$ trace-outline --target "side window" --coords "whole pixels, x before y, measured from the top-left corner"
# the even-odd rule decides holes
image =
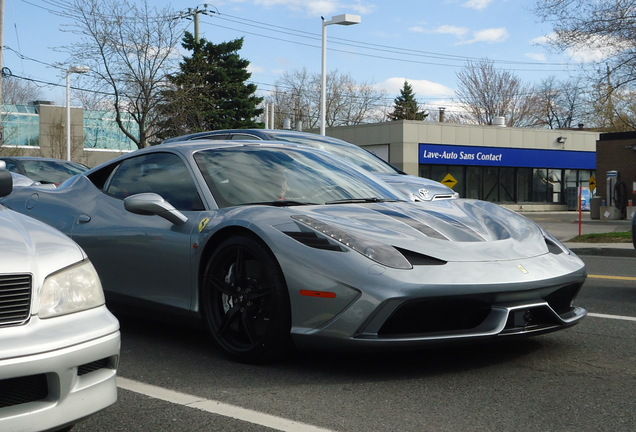
[[[231,139],[234,140],[260,140],[262,139],[254,135],[243,133],[235,133],[231,135]]]
[[[152,192],[160,195],[177,209],[182,211],[203,210],[203,206],[193,179],[182,160],[176,155],[168,153],[154,153],[128,159],[123,161],[113,174],[105,191],[112,196],[122,199],[134,194]]]
[[[192,139],[193,140],[224,140],[229,139],[229,134],[213,134],[211,135],[202,135]]]
[[[16,163],[10,160],[5,160],[6,168],[8,170],[15,173],[21,173]]]

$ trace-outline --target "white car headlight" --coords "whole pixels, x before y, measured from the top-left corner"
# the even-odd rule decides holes
[[[77,264],[50,275],[44,281],[40,298],[40,305],[38,314],[40,318],[46,318],[73,313],[103,305],[105,301],[103,290],[97,273],[92,264],[88,259]]]

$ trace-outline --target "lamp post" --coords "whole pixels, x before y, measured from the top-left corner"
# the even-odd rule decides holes
[[[70,75],[74,73],[81,74],[85,73],[90,72],[90,68],[85,66],[70,66],[66,71],[66,133],[67,155],[67,160],[71,162],[71,121],[70,98]]]
[[[361,23],[361,15],[343,14],[332,17],[333,18],[326,22],[322,16],[322,57],[321,80],[320,116],[320,134],[324,136],[325,135],[326,121],[326,58],[327,32],[326,27],[329,25],[352,25]]]

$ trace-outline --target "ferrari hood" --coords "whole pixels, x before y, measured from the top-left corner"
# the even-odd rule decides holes
[[[395,203],[347,204],[297,208],[292,210],[343,232],[445,261],[491,261],[527,258],[552,252],[564,253],[568,250],[555,239],[542,231],[534,222],[514,212],[489,202],[462,199],[417,203]]]

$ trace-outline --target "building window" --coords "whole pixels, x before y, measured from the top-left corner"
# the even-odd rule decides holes
[[[466,187],[464,193],[462,197],[475,199],[479,199],[482,195],[481,189],[482,183],[482,177],[483,171],[482,167],[476,167],[470,166],[466,168]]]
[[[439,165],[422,165],[420,167],[420,176],[441,182],[449,173],[457,180],[457,184],[452,188],[463,198],[477,199],[500,203],[543,203],[566,204],[566,188],[581,186],[588,186],[593,170],[568,170],[556,169],[477,166]]]
[[[3,140],[2,145],[11,146],[34,146],[36,147],[40,145],[40,118],[36,106],[20,105],[3,105],[1,121],[3,129]]]
[[[531,202],[532,193],[533,177],[533,170],[530,168],[517,168],[517,202]]]
[[[115,119],[115,113],[111,111],[89,110],[84,110],[84,133],[85,135],[84,148],[89,149],[124,150],[137,150],[136,144],[121,131]],[[124,114],[123,122],[126,124],[129,131],[135,130],[135,124],[131,117]]]

